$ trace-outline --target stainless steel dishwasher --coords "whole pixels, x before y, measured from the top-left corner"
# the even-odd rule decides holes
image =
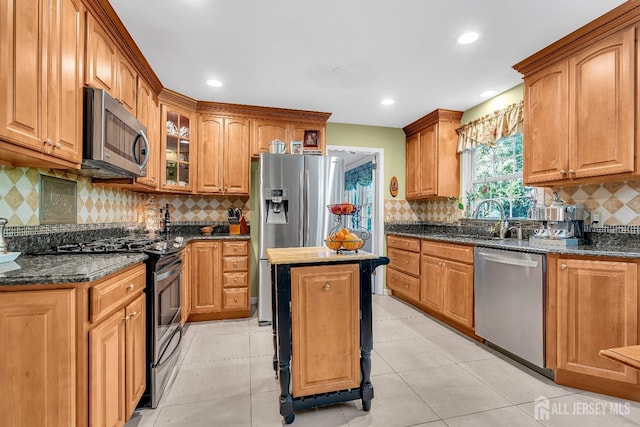
[[[486,248],[476,246],[474,262],[475,333],[490,345],[506,352],[545,375],[552,376],[552,371],[545,368],[545,320],[544,322],[546,260],[544,255]]]

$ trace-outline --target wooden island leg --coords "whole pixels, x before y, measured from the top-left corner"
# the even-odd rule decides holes
[[[369,411],[371,407],[371,401],[374,396],[374,391],[373,386],[370,380],[371,368],[371,352],[373,347],[372,328],[372,309],[371,278],[372,268],[370,262],[362,262],[360,268],[360,277],[361,289],[360,296],[361,318],[360,332],[361,352],[361,375],[362,373],[361,389],[362,403],[364,411]]]
[[[291,314],[289,310],[284,309],[277,311],[277,326],[279,379],[281,391],[280,398],[280,413],[283,417],[286,424],[292,423],[295,417],[293,411],[293,400],[290,391],[290,386],[291,372],[290,368],[291,354]],[[291,299],[290,280],[290,267],[287,265],[277,265],[276,299],[277,298],[277,307],[289,307]]]

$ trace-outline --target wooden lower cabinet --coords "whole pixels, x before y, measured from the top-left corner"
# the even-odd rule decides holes
[[[472,330],[474,326],[474,285],[473,246],[459,245],[422,240],[420,302],[433,311],[456,323]]]
[[[183,264],[181,274],[182,296],[181,325],[184,325],[188,318],[191,312],[191,303],[192,282],[191,278],[193,273],[192,270],[192,265],[191,256],[192,246],[189,242],[181,253]]]
[[[212,320],[230,318],[246,317],[250,316],[249,273],[249,240],[207,240],[205,241],[196,241],[191,243],[191,313],[189,317],[189,321]]]
[[[387,236],[387,255],[389,262],[387,269],[386,286],[396,295],[403,299],[413,303],[418,303],[420,296],[420,240],[408,237],[394,236]]]
[[[83,424],[76,422],[76,314],[75,310],[76,294],[74,289],[60,289],[56,290],[19,291],[0,292],[0,396],[0,424],[10,426],[74,426]]]
[[[556,382],[610,394],[613,389],[616,395],[637,400],[640,393],[637,370],[598,355],[599,350],[639,344],[638,325],[638,264],[630,262],[590,259],[549,257],[549,282],[547,359],[550,367],[556,370]]]
[[[297,397],[358,387],[360,383],[360,299],[359,269],[357,264],[342,265],[299,267],[291,268],[292,370],[292,396]]]
[[[133,301],[116,309],[108,318],[99,322],[89,333],[89,426],[123,426],[133,413],[146,387],[146,302],[145,295],[141,293]]]

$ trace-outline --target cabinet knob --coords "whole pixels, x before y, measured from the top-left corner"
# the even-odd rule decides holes
[[[409,286],[408,284],[407,284],[405,284],[405,288],[407,288],[408,290]]]
[[[155,177],[151,177],[150,180],[150,182],[155,182]]]
[[[560,268],[563,270],[566,270],[568,268],[566,264],[561,264]]]
[[[324,290],[326,291],[330,290],[331,287],[330,284],[326,283],[324,286]]]
[[[238,248],[239,247],[235,246],[233,248],[234,252],[237,252]]]
[[[234,277],[234,282],[237,282],[237,277]]]
[[[53,141],[51,139],[47,139],[44,141],[47,146],[51,146],[53,145]]]
[[[234,262],[233,265],[235,267],[237,267],[237,262]]]
[[[58,141],[55,145],[56,150],[57,149],[61,149],[62,148],[62,144],[59,142]]]
[[[575,170],[571,169],[569,169],[568,172],[569,175],[575,175]]]
[[[138,313],[135,311],[133,311],[131,315],[131,319],[132,318],[136,317]]]
[[[238,298],[236,297],[235,296],[233,300],[235,300],[233,301],[237,303],[238,302]]]
[[[135,286],[133,285],[135,284],[131,283],[125,288],[128,290],[133,290]]]

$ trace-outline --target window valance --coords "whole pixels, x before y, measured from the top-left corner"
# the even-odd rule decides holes
[[[362,186],[369,186],[372,182],[372,162],[368,162],[348,171],[345,172],[345,190],[350,191],[355,190],[358,183]]]
[[[492,113],[470,122],[457,129],[458,135],[458,144],[457,151],[462,152],[466,150],[475,148],[479,144],[486,145],[494,147],[498,139],[523,132],[523,100],[505,108]]]

